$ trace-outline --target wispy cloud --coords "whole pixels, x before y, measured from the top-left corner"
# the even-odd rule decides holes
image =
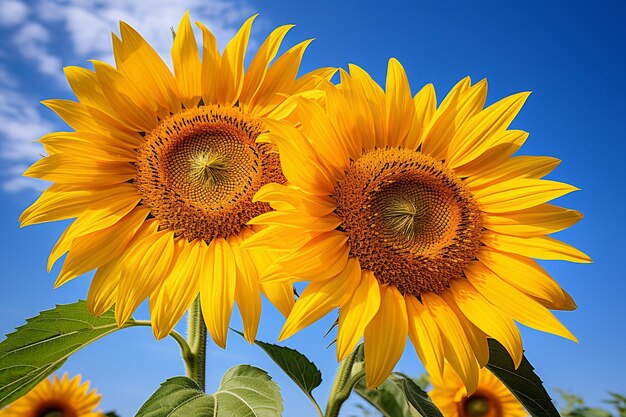
[[[40,157],[42,150],[36,140],[44,134],[52,131],[66,128],[38,103],[41,98],[54,96],[67,90],[67,85],[63,77],[62,67],[66,65],[85,65],[88,59],[98,59],[112,63],[111,32],[118,32],[120,19],[126,21],[139,31],[168,63],[172,39],[169,27],[176,27],[184,12],[190,10],[192,19],[201,21],[211,29],[222,46],[232,37],[243,20],[254,13],[244,0],[94,0],[87,2],[79,0],[0,0],[0,29],[9,34],[0,49],[0,58],[12,65],[0,65],[0,157],[10,165],[0,180],[5,191],[15,191],[27,188],[42,189],[41,183],[20,177],[25,168]],[[37,91],[37,97],[31,92],[27,93],[24,88],[36,80],[26,79],[22,72],[26,65],[39,75],[37,81],[49,87]]]

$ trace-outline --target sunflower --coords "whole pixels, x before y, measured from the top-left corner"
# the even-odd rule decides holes
[[[81,384],[80,374],[69,380],[66,372],[60,380],[56,374],[53,379],[48,379],[41,382],[25,395],[12,403],[6,408],[0,411],[0,417],[104,417],[103,413],[94,410],[99,406],[101,396],[94,390],[89,391],[89,380]]]
[[[308,41],[302,42],[275,59],[283,38],[292,26],[280,26],[268,36],[244,72],[244,57],[254,16],[248,19],[220,55],[214,35],[202,24],[198,24],[204,38],[201,58],[187,12],[178,26],[172,48],[173,74],[150,45],[130,25],[120,22],[121,39],[113,34],[113,50],[117,67],[93,60],[94,71],[71,66],[64,70],[78,101],[48,100],[43,103],[57,113],[74,131],[49,133],[40,140],[49,155],[32,165],[24,175],[54,182],[21,216],[22,225],[74,218],[51,251],[48,269],[67,252],[55,286],[59,286],[84,273],[96,269],[88,296],[88,307],[98,316],[115,304],[115,316],[119,325],[125,322],[144,299],[149,298],[155,337],[165,338],[199,293],[206,325],[217,345],[224,346],[233,305],[236,301],[243,319],[246,339],[254,340],[260,316],[261,291],[286,315],[294,303],[291,283],[259,283],[249,251],[240,248],[240,243],[258,228],[245,226],[249,219],[272,210],[267,203],[251,201],[253,196],[265,183],[285,182],[274,144],[256,142],[257,137],[268,130],[262,119],[271,120],[276,106],[296,94],[305,95],[324,79],[332,76],[334,69],[322,68],[295,79]],[[257,254],[257,262],[270,262]]]
[[[433,380],[433,389],[429,394],[433,401],[441,411],[444,417],[524,417],[528,415],[522,405],[504,385],[490,372],[485,368],[480,369],[478,384],[475,392],[469,395],[461,380],[452,369],[446,365],[444,371],[444,380]]]
[[[558,159],[534,156],[512,156],[527,139],[527,132],[507,129],[529,94],[517,93],[484,109],[488,83],[484,80],[472,85],[469,77],[460,81],[437,107],[433,85],[426,85],[413,99],[404,68],[393,58],[389,63],[385,91],[357,66],[351,66],[349,74],[342,70],[339,87],[327,82],[321,87],[326,95],[325,105],[302,98],[291,108],[301,123],[297,128],[282,120],[266,120],[279,151],[286,184],[271,183],[261,188],[254,200],[267,202],[276,210],[255,217],[247,224],[267,227],[247,240],[244,247],[262,247],[289,250],[261,273],[262,282],[310,281],[285,322],[280,338],[285,339],[339,306],[337,357],[341,361],[364,336],[367,386],[375,387],[385,380],[402,354],[408,335],[430,374],[441,374],[446,359],[472,393],[477,386],[479,370],[488,360],[487,336],[501,341],[518,365],[522,357],[522,342],[514,320],[531,327],[576,340],[548,309],[574,310],[574,301],[532,258],[590,262],[589,258],[578,250],[547,235],[569,227],[581,218],[581,213],[546,203],[577,189],[569,185],[540,178],[556,168]]]

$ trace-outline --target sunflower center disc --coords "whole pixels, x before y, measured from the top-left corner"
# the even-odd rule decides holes
[[[463,409],[464,413],[461,415],[468,417],[485,417],[489,415],[491,411],[491,405],[489,400],[483,396],[479,395],[474,395],[464,400],[463,405]]]
[[[164,120],[147,136],[140,147],[135,182],[143,197],[143,203],[150,207],[152,215],[159,220],[161,228],[168,228],[190,240],[200,238],[208,242],[218,235],[226,237],[239,231],[252,218],[270,210],[268,203],[252,202],[252,197],[261,186],[269,182],[285,183],[277,154],[270,152],[269,144],[258,144],[254,141],[262,131],[261,123],[246,116],[237,110],[214,106],[204,106],[183,111]]]
[[[440,293],[447,287],[451,279],[463,277],[463,267],[474,258],[480,244],[481,223],[479,210],[471,194],[458,177],[441,163],[426,155],[407,149],[386,148],[373,150],[365,153],[351,165],[335,188],[334,198],[338,206],[336,211],[343,218],[343,227],[350,239],[351,255],[358,257],[362,268],[373,271],[380,283],[395,285],[403,294],[410,293],[418,297],[424,291]]]

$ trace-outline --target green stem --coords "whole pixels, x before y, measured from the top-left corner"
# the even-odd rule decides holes
[[[181,334],[174,330],[173,330],[168,334],[176,341],[180,348],[183,359],[185,361],[186,369],[191,369],[193,359],[193,355],[190,346],[185,338]],[[152,323],[147,320],[133,320],[131,323],[130,321],[123,327],[140,326],[144,326],[151,327]]]
[[[351,353],[341,362],[331,391],[326,409],[325,417],[338,417],[340,409],[349,396],[354,386],[364,375],[364,370],[352,376],[351,373],[356,357],[357,350],[356,349]]]
[[[202,314],[199,296],[194,301],[189,311],[188,324],[188,339],[190,350],[186,358],[183,351],[183,357],[187,367],[187,376],[195,381],[203,391],[205,387],[206,347],[207,331]]]

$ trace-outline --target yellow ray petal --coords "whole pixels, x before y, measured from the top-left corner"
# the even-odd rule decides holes
[[[426,307],[411,294],[406,294],[405,298],[407,309],[409,329],[409,335],[417,353],[429,374],[441,378],[443,374],[444,366],[444,346],[441,334],[438,326]]]
[[[306,193],[296,187],[274,183],[270,183],[261,187],[257,192],[253,198],[252,202],[261,201],[268,202],[275,210],[286,211],[303,212],[313,216],[321,217],[331,213],[335,210],[336,205],[329,196],[320,196]]]
[[[357,76],[355,80],[345,71],[340,68],[341,84],[337,88],[341,93],[337,95],[344,97],[344,108],[351,108],[350,116],[354,118],[353,125],[346,123],[346,129],[353,129],[350,134],[351,138],[346,145],[351,153],[351,157],[356,160],[361,155],[362,149],[373,149],[376,145],[376,129],[382,132],[383,128],[380,113],[380,101],[375,105],[370,103],[370,96],[379,97],[383,97],[383,93],[379,86],[371,81],[374,84],[370,87],[376,91],[367,93],[363,89],[371,86],[366,82]],[[346,112],[342,111],[338,108],[333,112],[331,107],[329,107],[329,114],[335,113],[345,114]],[[351,66],[355,74],[365,72],[355,66]],[[332,104],[333,93],[331,93],[326,100]],[[375,113],[377,117],[371,117]]]
[[[368,118],[373,129],[373,137],[374,141],[372,145],[380,147],[386,146],[385,137],[387,123],[386,118],[386,101],[385,94],[381,87],[374,81],[368,73],[358,66],[353,64],[349,64],[350,77],[352,81],[351,85],[354,92],[354,96],[360,97],[364,97],[365,101],[362,105],[362,109],[366,109]],[[366,146],[366,141],[364,143],[365,148],[369,150],[370,146]],[[364,136],[363,140],[367,140]],[[367,133],[370,133],[368,129]]]
[[[287,33],[295,25],[284,25],[274,30],[267,38],[261,46],[250,64],[245,75],[243,86],[240,97],[240,104],[244,109],[248,105],[263,83],[266,75],[269,63],[274,59],[283,40]]]
[[[116,63],[121,72],[133,82],[137,89],[147,96],[152,97],[159,106],[159,114],[164,117],[181,110],[181,102],[176,81],[166,64],[162,60],[158,54],[145,40],[141,35],[125,22],[120,22],[121,43],[114,43]]]
[[[498,233],[503,234],[524,237],[540,236],[554,233],[568,228],[579,221],[583,216],[579,211],[567,209],[548,204],[544,204],[528,209],[514,212],[502,213],[498,215],[494,214],[487,214],[482,217],[482,221],[483,227]]]
[[[245,338],[249,343],[254,343],[260,319],[261,311],[261,288],[256,268],[247,250],[241,248],[242,237],[233,234],[228,239],[228,243],[231,247],[236,265],[236,272],[235,299],[242,318]]]
[[[494,143],[489,139],[501,131],[506,130],[523,105],[530,93],[525,92],[512,95],[505,98],[490,106],[469,119],[457,130],[452,139],[448,151],[448,163],[450,167],[454,168],[462,165],[474,159],[485,152]]]
[[[122,257],[119,257],[114,260],[98,268],[91,282],[87,298],[87,307],[94,315],[99,316],[108,310],[114,303],[117,296],[117,289],[123,264],[121,263]],[[130,242],[130,247],[144,238],[157,232],[158,224],[156,220],[152,219],[144,222]]]
[[[386,140],[387,146],[397,146],[404,142],[413,122],[415,115],[415,107],[412,98],[410,85],[404,69],[400,63],[395,58],[391,58],[388,63],[386,86]]]
[[[357,259],[352,259],[337,276],[323,281],[310,283],[305,289],[295,304],[285,323],[278,339],[281,341],[291,336],[319,319],[327,314],[332,310],[346,302],[349,297],[354,293],[360,280],[360,270]]]
[[[202,310],[207,328],[215,343],[225,349],[229,324],[235,297],[237,273],[233,251],[229,244],[222,237],[216,237],[205,250],[203,270],[203,278],[200,289]]]
[[[407,134],[406,138],[402,144],[403,147],[411,149],[417,149],[421,144],[427,132],[436,111],[436,94],[433,84],[427,84],[416,94],[413,100],[415,116],[412,123],[411,128]]]
[[[200,287],[200,281],[203,276],[202,266],[204,253],[207,249],[204,241],[198,239],[190,242],[183,238],[179,238],[175,243],[175,252],[172,262],[172,267],[169,274],[163,281],[161,287],[150,296],[150,309],[154,336],[159,340],[167,336],[184,314],[198,294]]]
[[[249,249],[255,248],[272,251],[290,251],[303,245],[317,235],[317,233],[308,233],[300,229],[280,226],[270,226],[256,232],[242,243],[242,247]]]
[[[501,213],[522,210],[537,206],[553,199],[560,197],[578,189],[568,184],[548,180],[530,179],[515,179],[497,183],[493,185],[474,190],[473,194],[480,204],[482,210],[491,213]]]
[[[128,249],[124,256],[117,293],[115,315],[118,327],[126,322],[137,308],[156,288],[160,287],[163,281],[169,272],[174,252],[174,233],[170,231],[162,231],[147,237]]]
[[[114,138],[91,132],[55,132],[46,135],[39,140],[48,154],[65,154],[69,157],[84,158],[85,155],[89,155],[90,159],[110,161],[127,162],[135,162],[137,158],[136,144],[123,142]]]
[[[196,107],[201,97],[201,63],[198,48],[189,17],[189,11],[187,11],[179,24],[171,51],[174,72],[182,102],[186,108]]]
[[[557,158],[538,156],[517,156],[507,160],[503,163],[486,170],[466,179],[466,184],[473,189],[493,184],[493,183],[518,178],[530,178],[537,179],[546,175],[556,168],[561,161]]]
[[[479,369],[479,365],[474,353],[466,336],[463,328],[458,318],[447,303],[440,297],[434,293],[426,292],[422,294],[422,302],[428,309],[438,326],[444,341],[444,349],[445,357],[463,382],[468,392],[473,393],[476,389],[478,383]]]
[[[295,212],[270,211],[262,214],[248,221],[247,225],[265,225],[269,226],[276,225],[301,229],[299,231],[306,233],[307,231],[314,232],[326,232],[336,229],[342,222],[341,218],[335,214],[331,213],[323,217],[311,216],[303,213]]]
[[[285,283],[261,282],[262,291],[268,299],[281,313],[284,317],[288,317],[294,306],[295,302],[293,285],[290,283]]]
[[[289,279],[322,281],[336,275],[344,269],[348,261],[349,247],[347,243],[348,238],[345,233],[338,231],[329,231],[321,234],[312,239],[299,249],[286,254],[277,259],[273,265],[262,273],[261,277],[263,281],[272,281]]]
[[[382,384],[391,373],[402,354],[406,345],[408,333],[408,322],[406,306],[404,298],[394,286],[381,286],[380,291],[381,302],[378,311],[367,326],[364,333],[364,348],[366,372],[366,384],[368,388],[372,389]]]
[[[37,178],[53,182],[64,184],[83,184],[95,187],[124,183],[133,178],[136,174],[136,170],[129,162],[98,160],[78,157],[65,154],[54,154],[41,159],[31,166],[27,170],[23,175],[29,177]]]
[[[218,78],[219,82],[216,86],[216,96],[217,104],[221,104],[227,106],[232,106],[239,98],[244,82],[244,58],[252,24],[254,20],[258,15],[254,15],[245,21],[237,33],[226,46],[223,53]]]
[[[74,66],[69,66],[64,68],[64,72],[72,90],[80,102],[95,108],[110,115],[117,117],[117,113],[110,105],[99,83],[95,73],[85,68]]]
[[[454,301],[465,316],[475,325],[489,336],[499,341],[505,348],[513,359],[516,368],[519,366],[523,357],[523,351],[520,333],[512,319],[487,301],[467,280],[457,279],[450,282],[451,289],[450,293],[454,296]]]
[[[335,182],[332,172],[318,156],[315,150],[306,138],[296,129],[288,123],[283,121],[277,121],[270,119],[264,119],[265,127],[269,129],[274,141],[278,145],[282,169],[289,182],[297,186],[306,192],[311,192],[327,194],[331,194],[334,190]]]
[[[556,305],[569,305],[570,303],[564,292],[556,281],[536,262],[528,257],[514,254],[501,252],[485,247],[478,252],[477,257],[481,262],[506,282],[521,291],[530,296],[547,301]]]
[[[202,97],[205,104],[217,104],[217,86],[219,82],[218,78],[222,59],[217,47],[216,39],[212,32],[204,25],[200,21],[195,24],[201,29],[203,37],[203,50],[201,68],[201,79]]]
[[[324,102],[326,115],[335,129],[337,136],[335,140],[344,146],[350,159],[355,160],[361,156],[363,147],[362,142],[362,135],[358,134],[361,128],[364,115],[357,110],[353,100],[348,101],[346,94],[342,89],[330,82],[323,82],[321,86],[325,98]],[[344,111],[349,108],[353,111]]]
[[[108,263],[122,254],[133,237],[146,218],[145,210],[137,209],[132,211],[112,226],[92,233],[75,238],[72,242],[67,256],[55,284],[55,288],[60,286],[74,278]]]
[[[490,302],[517,321],[527,326],[564,337],[574,341],[578,341],[554,316],[550,311],[533,300],[504,281],[492,271],[479,262],[474,262],[465,267],[465,274],[474,288]]]
[[[500,167],[509,160],[509,159],[525,142],[529,136],[528,132],[517,130],[509,130],[493,136],[494,145],[477,158],[466,164],[455,169],[458,176],[463,177],[470,177],[491,169],[495,169]]]
[[[358,261],[354,258],[350,258],[349,266],[352,261],[352,268],[350,273],[355,275],[358,286],[350,293],[345,295],[350,296],[347,301],[341,304],[340,309],[336,347],[337,360],[341,361],[355,348],[364,333],[365,329],[379,309],[380,305],[380,290],[378,282],[371,271],[361,271]]]
[[[49,257],[48,264],[48,271],[50,271],[53,265],[59,257],[69,250],[73,240],[78,237],[86,235],[93,232],[107,228],[115,224],[125,216],[132,210],[136,210],[142,212],[145,218],[150,211],[144,207],[137,207],[140,198],[136,194],[136,190],[124,190],[124,188],[120,187],[117,195],[108,195],[97,204],[85,211],[70,225],[59,239],[53,248]]]
[[[528,238],[503,235],[492,232],[484,232],[480,239],[485,245],[500,251],[517,254],[538,259],[551,260],[563,260],[580,263],[588,263],[592,261],[587,255],[575,248],[565,243],[553,238],[547,236],[527,237]]]

